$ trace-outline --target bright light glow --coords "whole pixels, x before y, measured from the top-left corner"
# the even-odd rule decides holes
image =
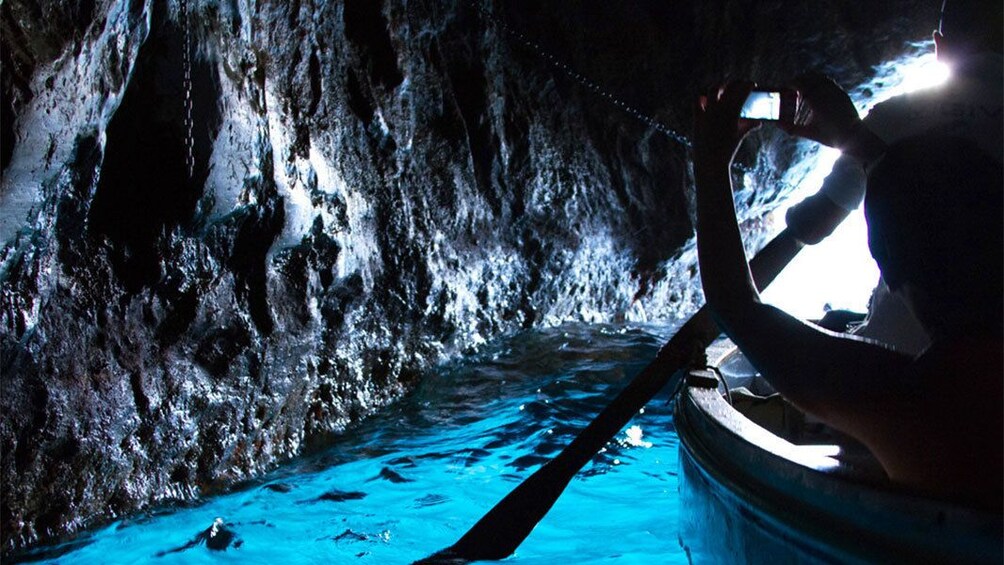
[[[839,468],[840,462],[833,457],[840,455],[840,450],[839,446],[831,445],[796,445],[790,452],[783,454],[791,460],[811,468],[822,471]]]
[[[901,88],[906,92],[911,92],[932,87],[941,85],[947,82],[951,75],[950,68],[946,65],[936,60],[933,55],[929,55],[910,68],[903,70],[904,78]]]
[[[824,313],[828,304],[831,309],[846,309],[865,313],[871,293],[879,278],[879,269],[870,255],[867,245],[867,230],[863,210],[860,206],[823,242],[803,249],[799,256],[786,268],[763,294],[764,301],[779,307],[798,317],[808,319],[819,319]]]
[[[877,76],[873,82],[885,85],[881,89],[869,88],[874,94],[869,100],[858,100],[864,103],[865,114],[873,106],[895,96],[907,93],[934,87],[944,84],[951,76],[950,68],[937,60],[933,52],[905,60],[889,63],[878,68]]]
[[[826,304],[833,308],[865,312],[872,291],[879,277],[879,271],[867,248],[867,228],[862,208],[858,207],[831,236],[819,244],[805,248],[762,295],[763,300],[801,318],[816,319],[824,314]],[[951,77],[949,67],[937,61],[929,43],[919,46],[929,52],[878,67],[874,81],[857,89],[850,94],[863,114],[873,106],[894,96],[943,84]],[[823,148],[785,176],[789,179],[803,178],[786,203],[774,211],[772,220],[779,230],[785,225],[784,215],[790,207],[817,191],[839,155],[839,151]]]
[[[837,445],[827,445],[799,445],[799,449],[807,453],[811,453],[818,457],[838,457],[841,453],[841,448]]]
[[[639,447],[650,448],[653,446],[652,442],[645,441],[642,439],[643,435],[643,431],[641,427],[637,425],[629,427],[625,432],[627,439],[627,444],[632,446]]]

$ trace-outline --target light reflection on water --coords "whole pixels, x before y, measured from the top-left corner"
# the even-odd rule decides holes
[[[574,325],[520,335],[461,362],[448,364],[429,376],[414,394],[348,433],[335,447],[279,468],[262,483],[228,495],[211,498],[195,508],[167,510],[110,526],[81,541],[88,544],[58,558],[59,563],[116,563],[153,561],[159,563],[408,563],[453,543],[508,491],[555,454],[612,399],[616,391],[653,358],[670,329]],[[578,475],[549,514],[510,561],[522,564],[567,562],[686,563],[677,539],[677,440],[665,396],[655,400]],[[201,546],[155,558],[156,554],[184,545],[219,516],[232,523],[242,545],[220,553]]]

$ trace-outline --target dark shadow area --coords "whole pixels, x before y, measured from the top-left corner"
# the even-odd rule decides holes
[[[66,191],[61,195],[57,208],[55,228],[56,239],[59,244],[58,257],[64,273],[71,274],[77,269],[84,268],[89,264],[91,249],[82,240],[87,225],[87,204],[96,179],[102,156],[101,149],[96,132],[80,136],[76,141],[73,157],[70,163],[71,177]]]
[[[112,244],[112,260],[116,275],[130,291],[136,291],[157,282],[161,276],[158,242],[162,235],[178,226],[187,226],[191,221],[207,175],[209,154],[221,120],[218,102],[220,94],[219,80],[214,64],[192,56],[193,131],[195,164],[194,174],[189,178],[186,161],[185,92],[183,61],[184,31],[169,19],[164,5],[156,2],[153,16],[154,28],[140,52],[134,73],[120,106],[109,124],[102,173],[88,218],[90,234],[108,238]]]
[[[16,132],[15,125],[18,108],[28,103],[32,95],[28,82],[34,71],[34,62],[28,53],[16,46],[25,44],[25,38],[8,4],[0,6],[0,175],[5,172],[11,161],[16,140]]]
[[[397,63],[397,57],[392,44],[387,21],[383,14],[383,2],[379,0],[346,0],[344,7],[344,21],[346,38],[364,53],[364,57],[368,64],[370,74],[374,82],[388,88],[394,88],[404,80]]]
[[[237,232],[228,266],[235,274],[238,283],[236,289],[238,297],[246,301],[252,321],[257,329],[265,336],[270,335],[274,327],[268,302],[267,275],[266,261],[268,252],[285,223],[285,211],[281,200],[255,209],[243,211],[238,220]]]
[[[369,99],[363,92],[359,81],[355,72],[351,69],[347,69],[347,91],[348,97],[347,102],[351,111],[361,120],[367,125],[372,121],[374,114],[374,110]]]
[[[502,204],[493,186],[493,179],[501,185],[505,182],[501,175],[493,175],[496,156],[499,152],[498,144],[493,134],[487,111],[487,97],[488,87],[485,77],[485,71],[480,61],[475,60],[468,62],[453,58],[448,66],[448,75],[455,94],[455,100],[461,115],[474,169],[475,179],[481,194],[487,198],[494,213],[499,215]]]

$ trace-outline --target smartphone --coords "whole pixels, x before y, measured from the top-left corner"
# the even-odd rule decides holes
[[[759,89],[751,92],[743,105],[740,116],[747,119],[766,121],[779,121],[791,123],[794,121],[797,101],[797,92],[791,89]]]

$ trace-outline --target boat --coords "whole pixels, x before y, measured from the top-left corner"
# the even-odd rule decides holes
[[[864,446],[802,413],[774,393],[729,340],[722,339],[706,352],[714,370],[690,371],[675,402],[674,421],[680,440],[680,490],[682,507],[679,541],[693,563],[1004,563],[1004,523],[1000,514],[925,497],[893,484]]]

